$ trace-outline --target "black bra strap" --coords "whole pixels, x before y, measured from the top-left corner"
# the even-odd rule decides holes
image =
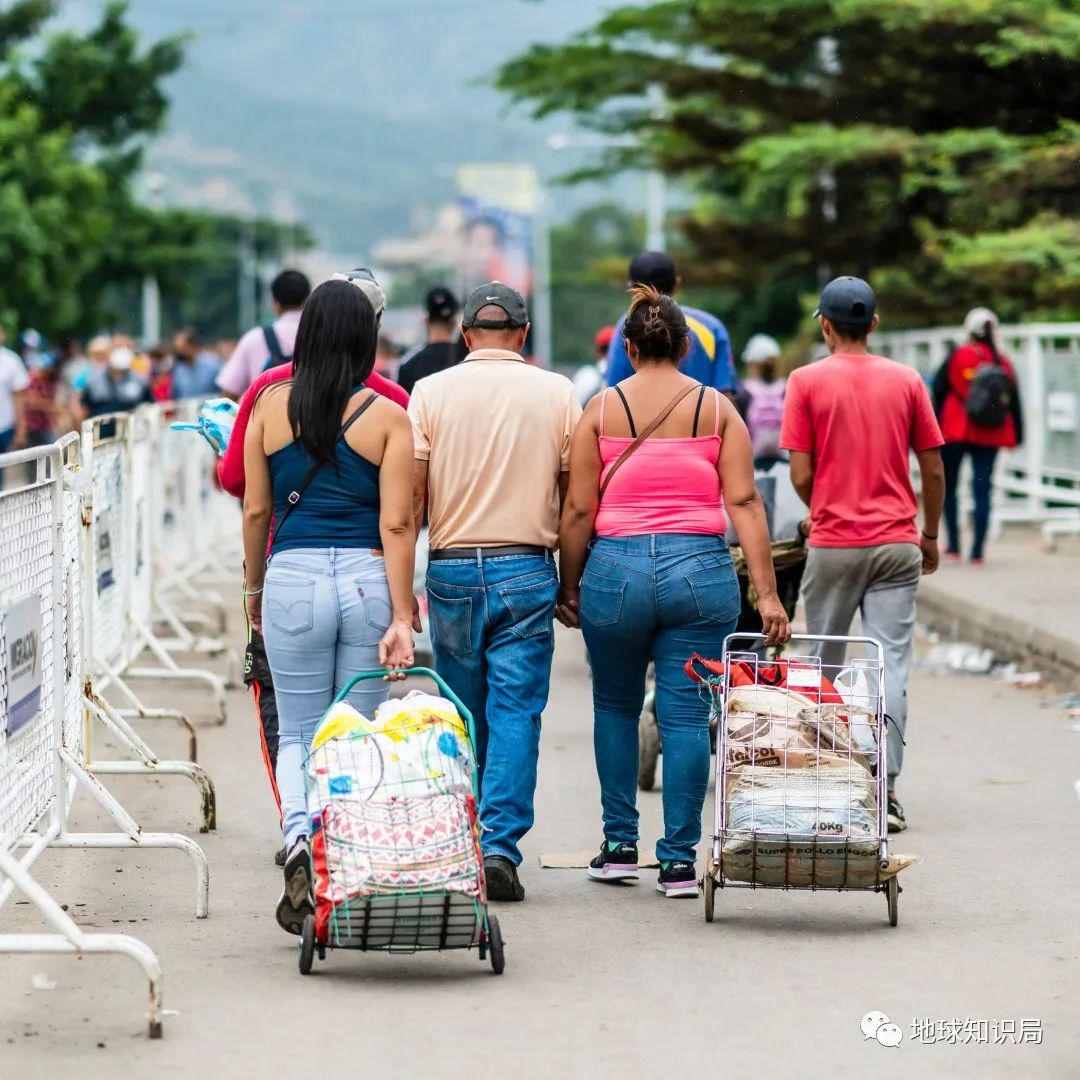
[[[616,385],[614,388],[623,405],[628,420],[631,436],[637,438],[637,433],[633,417],[627,400],[620,386]]]
[[[694,416],[692,434],[695,439],[698,435],[698,430],[699,420],[706,389],[705,385],[701,385]]]
[[[339,433],[339,439],[344,439],[348,430],[363,414],[368,409],[378,396],[374,391],[370,396],[348,417],[342,426]]]

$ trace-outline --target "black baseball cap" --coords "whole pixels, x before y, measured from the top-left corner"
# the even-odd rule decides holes
[[[869,284],[862,279],[850,276],[844,276],[831,280],[822,291],[814,317],[824,316],[832,321],[844,324],[869,325],[873,318],[876,310],[876,296]]]
[[[448,288],[437,286],[427,292],[425,303],[427,314],[429,318],[440,321],[449,321],[455,316],[459,309],[459,304],[454,294]]]
[[[529,321],[525,300],[516,290],[498,281],[492,281],[479,286],[469,295],[465,303],[462,318],[462,326],[466,329],[478,328],[485,329],[508,329],[525,327]],[[502,320],[478,319],[477,314],[480,310],[489,306],[499,307],[505,314],[507,319]]]
[[[667,295],[674,291],[677,280],[677,272],[674,260],[667,253],[656,251],[646,251],[634,257],[629,266],[628,279],[632,284],[651,285]]]

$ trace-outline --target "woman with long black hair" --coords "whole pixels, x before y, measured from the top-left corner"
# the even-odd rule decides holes
[[[277,909],[277,921],[287,931],[298,934],[305,915],[314,909],[302,760],[315,730],[336,693],[357,671],[379,667],[400,668],[413,663],[412,592],[415,533],[411,509],[412,433],[405,411],[361,385],[373,370],[378,324],[372,304],[358,286],[346,280],[331,280],[314,291],[303,310],[295,344],[292,379],[268,387],[257,401],[244,439],[246,486],[244,501],[245,600],[252,626],[262,630],[278,702],[280,739],[276,775],[280,794],[286,855],[284,891]],[[367,682],[351,693],[349,701],[368,716],[386,695],[386,684]],[[270,554],[265,557],[272,516],[275,524]]]

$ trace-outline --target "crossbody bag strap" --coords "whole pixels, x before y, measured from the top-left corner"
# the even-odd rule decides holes
[[[640,447],[664,422],[681,402],[695,389],[698,384],[693,383],[680,391],[669,403],[637,436],[634,440],[620,455],[612,465],[600,487],[599,498],[601,502],[608,487],[615,474]]]
[[[312,463],[299,486],[288,494],[287,498],[288,506],[275,524],[274,534],[279,537],[286,522],[318,472],[328,462],[319,460]],[[349,429],[363,414],[371,405],[378,395],[373,391],[370,396],[347,418],[338,433],[338,441],[344,438]]]

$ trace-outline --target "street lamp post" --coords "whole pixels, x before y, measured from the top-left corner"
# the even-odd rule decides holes
[[[141,295],[141,336],[143,346],[149,348],[161,340],[161,305],[159,284],[155,275],[147,274],[143,276]],[[155,210],[160,209],[162,193],[167,183],[166,177],[162,173],[152,172],[145,177],[148,205]]]

